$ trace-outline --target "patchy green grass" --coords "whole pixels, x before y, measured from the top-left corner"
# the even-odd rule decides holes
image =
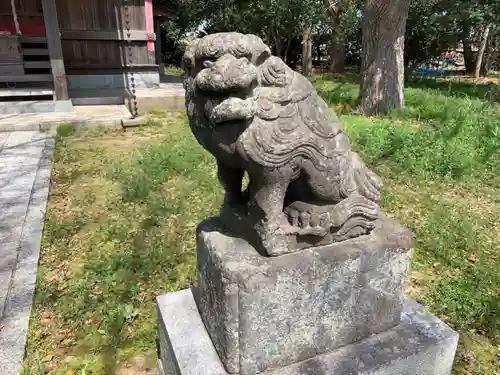
[[[497,71],[491,70],[487,72],[486,76],[489,77],[496,77],[494,78],[500,77],[500,71]]]
[[[26,373],[57,374],[147,374],[156,363],[155,338],[156,331],[155,296],[186,287],[192,282],[195,271],[194,232],[197,222],[214,212],[220,201],[221,191],[217,186],[213,161],[189,133],[184,114],[173,112],[150,126],[125,132],[119,130],[106,132],[69,130],[67,125],[60,128],[54,158],[53,176],[44,234],[35,305],[30,326]]]
[[[184,76],[184,72],[180,67],[170,65],[165,67],[165,73],[168,75],[179,77],[183,77]]]
[[[222,189],[218,186],[214,160],[194,141],[182,112],[158,113],[150,126],[129,131],[79,131],[66,126],[60,128],[54,158],[53,177],[45,229],[35,305],[30,327],[26,374],[147,374],[155,364],[155,295],[187,287],[195,279],[195,227],[201,219],[216,213],[222,201]],[[384,179],[383,207],[385,212],[401,221],[413,231],[415,239],[413,266],[408,282],[408,293],[460,332],[461,339],[454,372],[460,375],[497,375],[500,370],[500,204],[499,106],[487,95],[480,99],[469,94],[478,88],[468,88],[461,94],[436,88],[432,82],[406,89],[407,111],[380,118],[367,118],[357,115],[351,105],[357,97],[357,88],[350,77],[333,78],[322,76],[315,83],[324,97],[337,109],[351,137],[353,145]]]
[[[359,87],[344,77],[338,81],[324,76],[315,80],[319,90],[329,103],[336,106],[340,114],[347,115],[346,121],[352,140],[371,164],[389,163],[394,172],[411,174],[426,178],[436,177],[455,180],[476,179],[493,186],[500,183],[500,124],[500,104],[487,100],[490,85],[468,85],[473,88],[462,89],[465,83],[461,82],[457,83],[424,79],[414,82],[405,91],[406,108],[404,112],[394,112],[383,118],[367,118],[355,115],[354,110]],[[477,91],[486,93],[483,100],[471,98],[468,94]],[[443,83],[451,87],[447,93],[433,87]],[[485,86],[480,89],[475,86]]]

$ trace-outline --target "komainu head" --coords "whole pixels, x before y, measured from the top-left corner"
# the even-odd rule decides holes
[[[183,58],[183,68],[185,72],[184,86],[186,90],[186,103],[190,117],[203,118],[203,124],[196,121],[199,126],[214,126],[219,123],[238,120],[249,120],[256,114],[265,117],[280,115],[272,108],[273,103],[281,103],[291,100],[297,101],[311,93],[312,88],[307,81],[301,76],[302,89],[297,90],[300,86],[295,84],[295,91],[291,85],[297,75],[280,59],[271,55],[270,49],[258,36],[235,33],[216,33],[193,42],[189,45]]]
[[[188,46],[182,61],[187,83],[194,79],[194,84],[203,91],[224,92],[241,89],[246,90],[257,83],[257,72],[256,67],[271,56],[270,50],[261,39],[255,36],[236,33],[216,33],[193,42]]]

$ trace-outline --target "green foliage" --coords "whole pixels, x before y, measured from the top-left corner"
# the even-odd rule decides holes
[[[163,58],[166,63],[180,65],[182,57],[185,51],[188,42],[184,35],[187,25],[185,24],[183,25],[178,22],[171,21],[167,21],[162,24],[162,36],[161,34],[163,46],[162,51],[165,51]]]
[[[316,23],[316,19],[320,16],[320,10],[325,8],[322,0],[310,0],[306,1],[292,0],[260,0],[248,2],[233,1],[221,3],[220,13],[214,12],[208,20],[208,24],[207,28],[211,31],[221,30],[226,31],[233,30],[258,34],[270,44],[274,46],[283,39],[293,37],[300,34],[305,26],[311,23]]]
[[[373,126],[371,119],[357,118],[352,130],[351,139],[360,147],[364,157],[374,164],[389,162],[396,171],[420,175],[429,178],[457,179],[476,178],[491,176],[491,185],[500,180],[497,173],[500,162],[499,141],[500,126],[497,119],[500,115],[500,105],[479,99],[471,99],[466,92],[460,92],[450,83],[448,94],[437,90],[408,87],[405,92],[406,108],[403,113],[393,113],[378,121],[378,126]],[[331,85],[319,83],[321,92],[330,103],[341,102],[352,105],[357,97],[357,87],[352,83],[342,83]],[[415,81],[416,86],[424,87],[426,82],[435,86],[434,80]],[[473,85],[457,84],[457,89],[466,87],[471,93],[474,89]],[[393,124],[395,119],[399,125]]]
[[[439,56],[449,48],[456,48],[461,42],[467,48],[473,44],[479,44],[483,28],[489,23],[495,24],[500,14],[500,0],[474,0],[465,2],[457,0],[416,0],[412,2],[408,18],[405,45],[405,60],[408,65],[413,66]],[[495,35],[496,29],[491,34]]]
[[[287,49],[297,48],[296,40],[300,40],[303,30],[308,26],[313,26],[318,40],[322,38],[327,42],[331,37],[324,38],[325,33],[329,35],[333,33],[331,19],[326,0],[309,0],[305,1],[295,0],[275,0],[241,1],[232,0],[223,2],[192,0],[184,0],[187,9],[203,14],[203,33],[209,33],[229,31],[236,31],[244,33],[250,33],[258,35],[275,50],[276,54],[283,57]],[[352,4],[355,0],[343,0],[339,2]],[[349,14],[350,7],[346,6],[344,14]],[[340,23],[336,22],[335,27],[341,31]]]
[[[361,27],[363,0],[260,0],[256,1],[238,0],[229,0],[222,2],[214,0],[174,0],[179,11],[180,19],[174,22],[166,22],[163,27],[164,48],[166,61],[178,65],[185,46],[185,32],[202,30],[200,34],[224,31],[234,31],[257,34],[273,48],[274,52],[293,66],[301,57],[301,38],[304,28],[313,24],[313,43],[316,52],[323,57],[337,53],[333,47],[345,46],[346,57],[349,64],[358,65],[361,51]],[[405,37],[405,62],[410,71],[421,63],[430,61],[440,56],[449,49],[453,49],[463,43],[467,50],[466,66],[470,70],[474,63],[475,53],[469,48],[479,43],[482,32],[486,24],[492,23],[491,46],[498,50],[496,21],[500,15],[500,0],[474,0],[466,2],[455,0],[416,0],[411,2]],[[492,52],[490,64],[495,64]]]
[[[196,29],[202,21],[204,17],[199,11],[200,9],[193,6],[193,1],[189,0],[167,0],[169,7],[177,13],[178,17],[175,21],[171,20],[165,20],[161,26],[161,34],[156,37],[161,39],[163,55],[163,59],[165,63],[179,66],[187,44],[190,41],[186,34]],[[161,1],[164,3],[167,1]]]
[[[74,125],[72,124],[66,123],[62,123],[64,124],[61,124],[57,127],[56,132],[59,137],[67,137],[75,133],[76,129]]]
[[[460,37],[452,27],[450,17],[446,12],[443,12],[443,4],[438,0],[422,1],[412,1],[408,17],[405,39],[405,61],[407,65],[413,66],[438,56],[445,51],[448,46],[454,45]]]

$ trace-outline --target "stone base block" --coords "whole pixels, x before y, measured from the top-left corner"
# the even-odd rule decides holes
[[[153,110],[160,110],[183,109],[185,108],[185,103],[184,92],[176,89],[153,89],[149,90],[136,90],[137,106],[139,113],[144,114]],[[126,105],[131,109],[133,104],[129,96],[126,100]]]
[[[73,108],[73,105],[71,100],[56,100],[55,103],[54,111],[57,112],[71,112]]]
[[[305,249],[298,252],[275,257],[263,257],[246,241],[225,232],[218,219],[214,218],[201,223],[198,229],[197,248],[198,285],[194,292],[200,314],[220,358],[228,372],[243,375],[251,375],[274,368],[281,368],[361,340],[371,335],[389,330],[399,324],[404,303],[404,283],[410,260],[411,248],[411,233],[391,219],[383,218],[378,221],[375,230],[369,235],[329,245]]]
[[[450,375],[459,335],[437,318],[425,312],[423,308],[414,301],[406,300],[403,311],[400,324],[394,328],[382,333],[371,336],[361,341],[315,357],[282,368],[265,371],[263,375]],[[159,348],[158,375],[228,375],[205,328],[190,289],[157,297],[159,337],[160,341]]]
[[[125,88],[130,89],[131,81],[131,76],[130,72],[123,72],[125,73],[111,74],[99,74],[77,75],[68,75],[68,87],[70,90],[79,89],[106,90],[104,89],[116,89]],[[159,87],[160,81],[160,76],[157,69],[150,71],[136,71],[133,75],[134,81],[136,85],[136,89],[147,88],[155,88]]]
[[[47,113],[55,111],[55,101],[51,99],[49,100],[24,101],[6,102],[0,102],[0,115],[14,115],[32,113]],[[22,124],[17,124],[20,126]]]

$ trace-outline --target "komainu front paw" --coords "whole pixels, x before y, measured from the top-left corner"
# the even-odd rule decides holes
[[[302,235],[309,235],[322,237],[328,234],[331,226],[330,213],[323,207],[318,210],[318,206],[314,206],[303,202],[295,202],[286,207],[284,211],[289,223],[291,227],[296,228],[297,234]]]

